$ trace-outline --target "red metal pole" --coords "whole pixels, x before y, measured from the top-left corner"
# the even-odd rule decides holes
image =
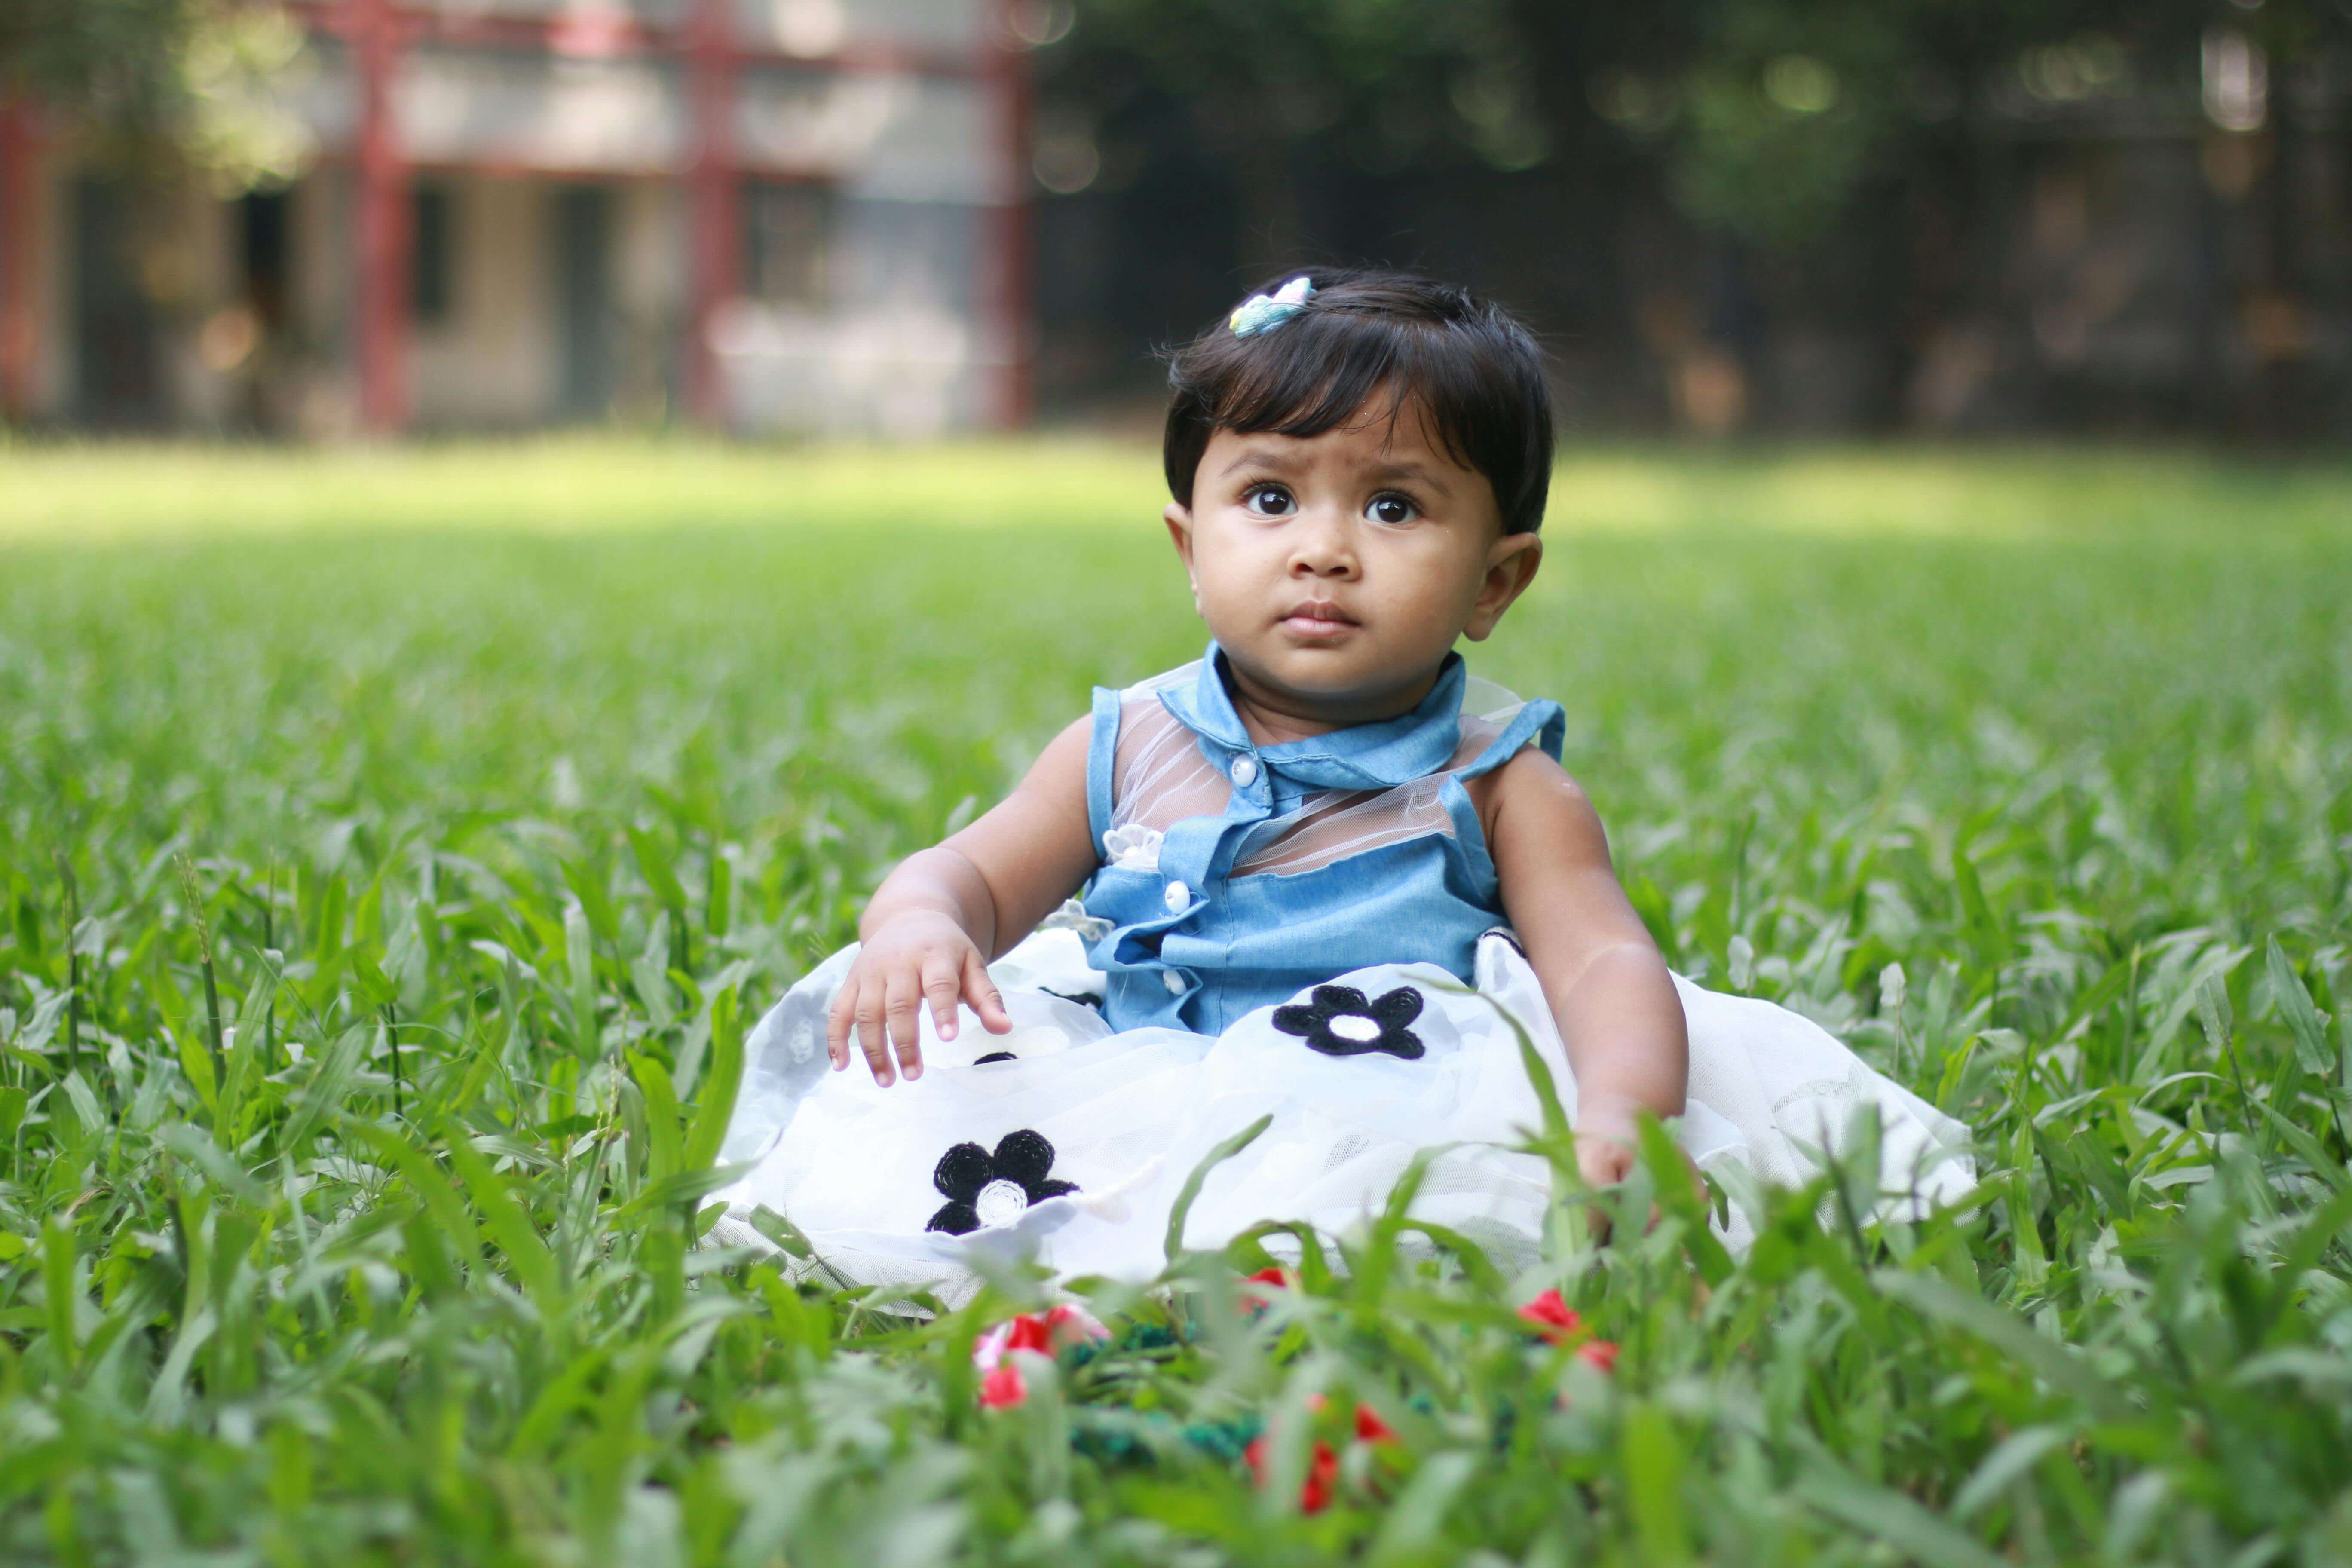
[[[362,99],[357,153],[358,358],[362,425],[370,433],[394,434],[405,426],[410,410],[407,369],[413,237],[408,182],[400,147],[392,93],[400,44],[389,0],[353,0],[352,39]]]
[[[691,215],[691,297],[686,363],[688,405],[693,417],[708,426],[723,426],[729,419],[727,376],[713,340],[723,309],[740,291],[741,230],[740,200],[734,155],[735,70],[730,0],[698,0],[688,39],[689,91],[695,131],[695,153],[689,179]]]
[[[0,418],[14,422],[28,417],[33,409],[40,325],[37,287],[44,202],[40,172],[40,139],[33,107],[22,101],[0,104]]]
[[[1032,417],[1034,396],[1034,184],[1030,169],[1034,84],[1029,59],[1013,23],[1019,0],[1000,0],[995,35],[985,46],[991,51],[983,68],[995,90],[1000,159],[998,205],[991,209],[993,335],[1005,356],[995,402],[994,423],[1003,429],[1023,428]]]

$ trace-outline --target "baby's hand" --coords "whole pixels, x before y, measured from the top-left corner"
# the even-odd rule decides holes
[[[1638,1160],[1638,1131],[1621,1117],[1605,1116],[1578,1126],[1575,1145],[1580,1174],[1588,1188],[1596,1190],[1619,1184],[1627,1179]],[[1686,1152],[1677,1147],[1688,1179],[1704,1200],[1706,1190],[1698,1167]],[[1596,1237],[1606,1239],[1611,1226],[1607,1214],[1596,1205],[1588,1210]],[[1658,1206],[1653,1203],[1649,1224],[1656,1224]]]
[[[1575,1146],[1580,1175],[1588,1188],[1600,1189],[1616,1185],[1626,1178],[1635,1163],[1636,1152],[1631,1131],[1580,1127]]]
[[[964,929],[948,915],[930,911],[910,911],[890,920],[866,942],[835,999],[828,1016],[827,1046],[834,1071],[847,1067],[853,1028],[877,1085],[887,1087],[896,1081],[890,1047],[896,1043],[899,1068],[908,1080],[920,1077],[919,1008],[928,1002],[941,1039],[956,1037],[958,999],[968,1001],[991,1033],[1008,1033],[1013,1026],[997,988],[987,973],[985,960]]]

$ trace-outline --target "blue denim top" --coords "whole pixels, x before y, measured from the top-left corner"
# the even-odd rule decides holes
[[[1089,827],[1105,859],[1082,895],[1087,913],[1112,928],[1090,944],[1090,961],[1108,976],[1103,1013],[1115,1030],[1160,1026],[1219,1035],[1245,1014],[1350,970],[1385,963],[1430,962],[1468,981],[1479,937],[1504,921],[1496,873],[1465,782],[1497,767],[1531,742],[1559,759],[1565,715],[1554,701],[1524,702],[1469,675],[1459,654],[1449,654],[1432,693],[1406,715],[1270,747],[1255,745],[1234,707],[1223,671],[1224,657],[1213,641],[1202,660],[1125,690],[1096,689],[1088,769]],[[1156,701],[1184,728],[1230,799],[1222,814],[1186,816],[1119,854],[1109,851],[1122,721],[1133,705]],[[1234,868],[1288,825],[1360,804],[1388,821],[1367,847],[1289,874]]]

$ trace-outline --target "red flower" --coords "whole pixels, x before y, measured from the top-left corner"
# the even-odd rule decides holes
[[[1574,1353],[1578,1358],[1604,1374],[1612,1373],[1620,1352],[1620,1347],[1613,1342],[1595,1339],[1580,1345]]]
[[[1055,1305],[1044,1317],[1045,1327],[1056,1348],[1088,1339],[1105,1339],[1109,1337],[1108,1331],[1082,1308],[1066,1303]]]
[[[1319,1512],[1331,1502],[1339,1472],[1339,1458],[1328,1443],[1318,1440],[1314,1446],[1307,1475],[1302,1486],[1300,1503],[1302,1511],[1308,1514]]]
[[[1089,1339],[1108,1339],[1109,1331],[1080,1308],[1063,1303],[1040,1315],[1022,1314],[996,1326],[976,1341],[973,1352],[975,1363],[984,1371],[994,1368],[1010,1351],[1026,1351],[1051,1357],[1060,1350]]]
[[[1242,1301],[1255,1315],[1262,1312],[1271,1305],[1273,1298],[1261,1287],[1286,1289],[1295,1288],[1297,1278],[1288,1270],[1277,1267],[1258,1270],[1245,1277],[1241,1282],[1239,1295]]]
[[[1015,1363],[1008,1357],[984,1374],[979,1391],[980,1403],[985,1407],[998,1409],[1021,1405],[1025,1400],[1028,1393],[1025,1383]]]
[[[1557,1289],[1548,1289],[1518,1310],[1518,1317],[1535,1326],[1542,1338],[1553,1344],[1564,1343],[1582,1330],[1580,1316],[1569,1307]]]
[[[1053,1353],[1051,1331],[1044,1318],[1029,1314],[1020,1314],[1011,1321],[1008,1332],[1001,1347],[1002,1351],[1027,1351],[1048,1355]]]
[[[1301,1488],[1300,1507],[1305,1513],[1318,1513],[1333,1500],[1339,1474],[1339,1457],[1329,1443],[1319,1439],[1313,1444],[1308,1470]],[[1368,1405],[1359,1404],[1355,1409],[1354,1426],[1356,1441],[1372,1444],[1392,1444],[1400,1441],[1396,1433]],[[1266,1437],[1259,1436],[1247,1445],[1243,1457],[1255,1485],[1265,1486]],[[1319,1411],[1326,1403],[1319,1394],[1308,1399],[1309,1410]]]
[[[973,1363],[984,1373],[980,1393],[981,1404],[992,1409],[1022,1405],[1027,1394],[1026,1384],[1013,1363],[1013,1352],[1024,1352],[1052,1359],[1059,1350],[1088,1339],[1106,1339],[1108,1331],[1081,1308],[1063,1303],[1040,1315],[1021,1314],[982,1334],[973,1346]]]
[[[1301,1487],[1300,1506],[1303,1513],[1318,1513],[1329,1505],[1334,1494],[1339,1470],[1339,1458],[1328,1443],[1318,1439],[1313,1446],[1308,1470]],[[1244,1449],[1244,1458],[1256,1485],[1265,1486],[1266,1439],[1262,1436],[1252,1441]]]

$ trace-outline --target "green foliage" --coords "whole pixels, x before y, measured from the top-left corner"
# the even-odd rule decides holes
[[[54,112],[81,135],[81,149],[101,162],[146,173],[193,166],[229,190],[292,177],[309,150],[308,132],[270,94],[299,62],[302,34],[277,5],[247,0],[12,0],[0,13],[0,100],[18,95]]]
[[[2250,32],[2270,53],[2274,72],[2307,68],[2352,36],[2352,13],[2321,0],[2275,0],[2267,6],[2200,0],[1689,0],[1652,17],[1619,47],[1604,47],[1595,106],[1637,141],[1662,144],[1675,196],[1686,212],[1708,226],[1787,249],[1821,238],[1871,184],[1903,174],[1932,187],[1935,169],[1970,144],[1977,158],[2002,136],[2000,121],[2071,113],[2099,124],[2098,110],[2128,98],[2168,116],[2194,100],[2199,40],[2210,26]]]
[[[1044,447],[864,457],[565,444],[331,457],[110,449],[0,452],[0,1560],[34,1563],[2333,1563],[2352,1553],[2352,1186],[2345,952],[2352,815],[2352,479],[2123,456],[1578,457],[1563,469],[1544,576],[1477,665],[1570,708],[1570,763],[1604,811],[1634,901],[1684,971],[1802,1008],[1979,1131],[1982,1185],[1960,1211],[1874,1227],[1860,1169],[1774,1198],[1748,1258],[1709,1252],[1659,1152],[1616,1194],[1611,1246],[1564,1202],[1544,1258],[1519,1273],[1390,1213],[1324,1248],[1255,1316],[1230,1282],[1265,1256],[1177,1257],[1165,1290],[1088,1292],[1115,1337],[1036,1369],[1019,1409],[980,1409],[970,1347],[1028,1288],[923,1319],[696,1243],[745,1021],[837,942],[879,869],[1004,784],[1098,682],[1130,680],[1198,650],[1155,523],[1149,455]],[[1550,1286],[1622,1352],[1612,1375],[1527,1333],[1513,1309]],[[1338,1456],[1329,1510],[1296,1508],[1319,1440]],[[1397,1432],[1393,1445],[1350,1440],[1360,1402]]]
[[[1504,5],[1496,0],[1080,0],[1068,47],[1047,67],[1060,94],[1097,104],[1138,78],[1185,105],[1212,143],[1244,156],[1276,153],[1318,137],[1360,140],[1372,162],[1396,165],[1441,156],[1447,149],[1468,152],[1503,167],[1524,167],[1542,155],[1541,128],[1534,123],[1527,67]]]
[[[1166,126],[1181,119],[1239,185],[1259,249],[1304,243],[1264,189],[1281,190],[1297,157],[1379,175],[1475,162],[1514,172],[1552,160],[1612,163],[1633,152],[1686,214],[1708,229],[1780,248],[1799,248],[1824,237],[1873,189],[1950,190],[1953,163],[1969,168],[2036,118],[2077,116],[2095,125],[2102,110],[2134,99],[2138,118],[2195,112],[2200,38],[2209,27],[2244,32],[2267,50],[2274,77],[2315,69],[2352,40],[2352,9],[2319,0],[1655,0],[1639,6],[1567,5],[1535,0],[1075,0],[1075,27],[1045,56],[1048,123],[1075,120],[1110,144],[1103,167],[1180,149]],[[1586,202],[1605,201],[1606,185],[1580,185]]]
[[[1068,38],[1043,56],[1042,153],[1066,138],[1103,148],[1103,166],[1113,170],[1170,145],[1169,125],[1184,127],[1175,141],[1209,149],[1234,186],[1241,222],[1236,255],[1246,269],[1295,261],[1307,232],[1307,170],[1337,164],[1385,172],[1473,163],[1516,171],[1544,160],[1549,133],[1536,108],[1534,71],[1504,0],[1076,0]]]
[[[1911,117],[1907,96],[1916,90],[1917,40],[1906,35],[1918,7],[1886,4],[1807,5],[1766,1],[1715,7],[1703,52],[1682,75],[1672,188],[1685,208],[1701,220],[1769,243],[1791,244],[1811,238],[1833,221]]]
[[[0,16],[0,73],[13,90],[37,89],[62,103],[120,105],[134,118],[152,119],[157,104],[173,90],[173,51],[198,24],[199,10],[184,0],[26,0]]]

